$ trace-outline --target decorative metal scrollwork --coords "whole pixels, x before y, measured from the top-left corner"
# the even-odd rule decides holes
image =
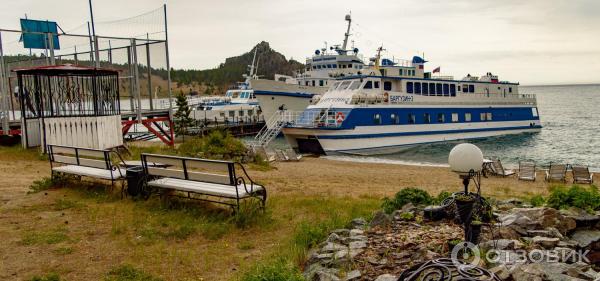
[[[400,281],[438,281],[465,280],[482,281],[486,280],[495,281],[503,281],[498,276],[484,268],[478,267],[473,267],[461,261],[447,258],[441,258],[439,259],[431,260],[414,266],[404,271],[397,280]]]

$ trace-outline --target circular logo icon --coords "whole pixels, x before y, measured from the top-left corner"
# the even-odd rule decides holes
[[[451,259],[453,263],[456,267],[464,270],[468,270],[479,266],[481,260],[479,248],[474,244],[470,242],[463,241],[456,245],[453,249],[451,253]]]

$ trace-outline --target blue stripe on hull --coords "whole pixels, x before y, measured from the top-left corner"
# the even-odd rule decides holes
[[[373,138],[386,137],[405,136],[424,135],[447,134],[465,133],[480,132],[495,131],[518,130],[522,130],[527,129],[538,130],[542,128],[542,126],[537,125],[533,126],[521,126],[511,127],[489,128],[472,129],[454,130],[427,131],[413,132],[384,133],[380,134],[366,134],[344,135],[317,135],[316,137],[319,139],[350,139]]]
[[[264,95],[283,96],[298,97],[310,99],[315,95],[311,93],[292,92],[288,92],[270,91],[258,90],[254,90],[254,94],[257,95]]]

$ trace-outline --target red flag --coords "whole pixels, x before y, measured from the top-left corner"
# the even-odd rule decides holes
[[[435,68],[432,72],[433,73],[437,73],[435,72],[439,73],[440,71],[440,67]]]

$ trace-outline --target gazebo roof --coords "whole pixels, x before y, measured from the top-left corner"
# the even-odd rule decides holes
[[[27,68],[14,69],[13,71],[19,74],[30,74],[53,75],[69,75],[67,74],[76,75],[118,75],[118,71],[113,69],[101,68],[90,67],[78,65],[66,64],[61,65],[42,66]]]

